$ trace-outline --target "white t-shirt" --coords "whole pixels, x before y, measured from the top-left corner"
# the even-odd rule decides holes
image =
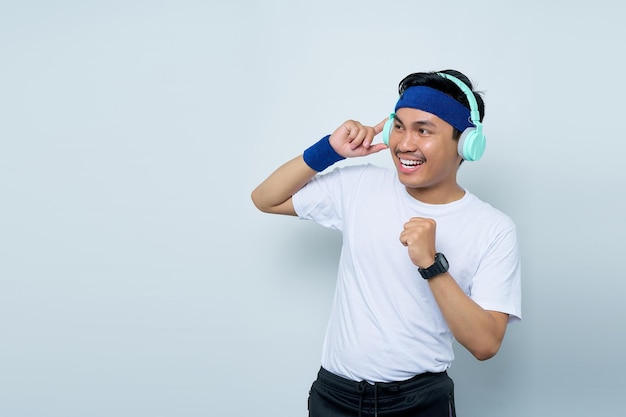
[[[300,218],[313,220],[321,225],[342,231],[343,241],[335,294],[322,352],[322,366],[330,372],[355,381],[383,382],[402,381],[424,372],[440,372],[449,368],[454,357],[452,346],[453,337],[431,292],[427,282],[422,278],[399,239],[404,224],[412,217],[426,217],[436,220],[436,249],[445,254],[450,265],[449,272],[465,293],[483,308],[509,314],[509,322],[521,319],[521,281],[520,258],[515,225],[509,217],[467,191],[462,199],[448,204],[437,205],[425,204],[411,197],[398,179],[396,171],[369,165],[339,167],[326,174],[316,176],[293,197],[294,208]]]

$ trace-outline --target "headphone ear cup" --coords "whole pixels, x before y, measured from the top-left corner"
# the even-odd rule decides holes
[[[389,140],[392,128],[393,128],[393,120],[396,114],[392,113],[384,124],[382,132],[382,139],[384,144],[388,146],[389,146]]]
[[[484,153],[486,146],[486,140],[482,132],[474,128],[468,128],[462,133],[458,143],[458,154],[465,160],[472,161],[476,161],[480,159]]]
[[[389,144],[389,139],[390,135],[391,125],[392,122],[389,119],[385,124],[383,128],[382,135],[382,139],[384,144],[388,146]]]

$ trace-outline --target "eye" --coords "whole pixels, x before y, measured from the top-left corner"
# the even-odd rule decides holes
[[[396,122],[395,124],[394,122],[394,129],[397,130],[402,130],[403,128],[403,127],[400,123]]]

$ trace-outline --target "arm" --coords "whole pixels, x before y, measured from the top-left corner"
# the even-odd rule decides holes
[[[305,162],[302,155],[300,155],[284,164],[275,171],[264,181],[254,189],[251,195],[252,201],[259,210],[268,213],[290,215],[296,215],[292,202],[291,197],[307,183],[317,172],[308,166]]]
[[[446,321],[457,341],[473,354],[479,360],[487,360],[496,355],[504,337],[508,321],[508,315],[504,313],[485,310],[477,304],[464,293],[449,273],[444,273],[428,280],[432,292],[441,310]]]
[[[275,171],[265,180],[253,190],[251,197],[254,204],[261,211],[275,214],[296,215],[292,202],[291,197],[305,185],[317,172],[306,163],[304,156],[300,155],[284,164]],[[330,145],[337,154],[344,158],[370,155],[387,148],[385,144],[372,144],[375,135],[382,131],[385,120],[373,127],[365,126],[358,122],[351,120],[347,121],[337,128],[329,138]],[[322,146],[320,142],[308,149],[310,150],[317,146]]]
[[[508,321],[508,315],[504,313],[485,310],[464,293],[450,274],[446,272],[428,280],[429,286],[442,313],[450,329],[457,341],[473,354],[478,360],[486,360],[496,355],[504,337]],[[436,224],[434,220],[422,218],[412,218],[405,226],[400,236],[401,243],[408,248],[409,256],[415,265],[422,268],[426,268],[432,265],[436,253],[435,244],[435,238]]]

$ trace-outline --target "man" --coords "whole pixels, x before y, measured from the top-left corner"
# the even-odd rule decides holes
[[[316,417],[376,415],[393,416],[455,416],[453,383],[446,372],[454,358],[452,344],[455,339],[481,361],[493,357],[500,348],[508,323],[521,319],[521,270],[515,225],[508,216],[480,200],[457,183],[457,172],[463,160],[479,160],[485,147],[482,125],[484,102],[465,75],[455,70],[411,74],[399,83],[400,96],[393,114],[372,128],[350,119],[300,155],[280,167],[252,192],[253,203],[263,212],[298,216],[341,231],[343,242],[334,301],[324,343],[320,370],[309,395],[309,416]],[[324,174],[317,174],[341,159],[366,156],[388,148],[395,166],[395,171],[367,164],[336,168]],[[382,132],[384,143],[373,143],[374,137]]]

